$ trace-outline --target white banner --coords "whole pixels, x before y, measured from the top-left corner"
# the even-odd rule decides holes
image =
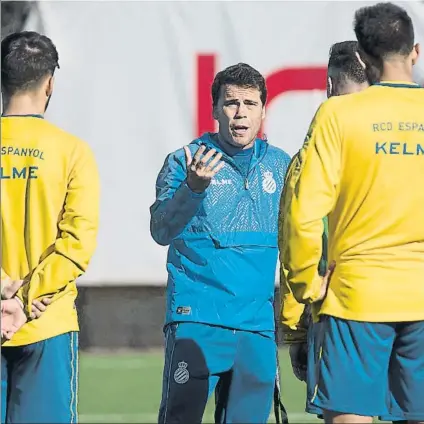
[[[374,2],[164,2],[89,1],[83,2],[40,2],[41,16],[33,19],[29,30],[42,25],[46,34],[52,38],[59,51],[61,69],[56,73],[56,87],[47,117],[63,128],[87,141],[93,147],[100,169],[102,185],[101,222],[98,248],[88,272],[82,280],[85,284],[164,284],[166,280],[166,249],[156,245],[149,235],[149,207],[154,201],[156,177],[168,153],[188,143],[202,131],[215,129],[211,114],[210,83],[215,73],[225,67],[238,62],[249,63],[267,76],[270,99],[264,130],[270,142],[283,148],[291,155],[300,147],[310,121],[320,103],[325,97],[325,69],[331,44],[354,38],[352,23],[355,9]],[[417,41],[424,40],[424,5],[420,2],[406,2],[402,5],[410,12],[415,22]],[[424,81],[423,58],[419,78]]]

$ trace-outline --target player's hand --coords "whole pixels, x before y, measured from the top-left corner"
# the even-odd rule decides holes
[[[46,311],[48,305],[50,305],[52,301],[50,297],[46,297],[40,300],[35,300],[32,302],[31,313],[30,315],[31,319],[35,319],[40,318],[42,314]]]
[[[9,278],[10,279],[3,279],[1,282],[1,295],[3,299],[11,299],[22,286],[24,285],[25,281],[23,280],[13,280]]]
[[[2,342],[5,340],[10,340],[13,336],[26,322],[27,318],[24,312],[22,303],[17,297],[10,299],[1,301],[1,336]]]
[[[325,298],[327,294],[330,281],[333,273],[336,266],[336,262],[334,260],[329,266],[327,271],[322,280],[320,295],[317,301],[321,301]]]
[[[298,380],[306,382],[307,374],[307,360],[308,346],[306,342],[304,343],[295,343],[290,345],[289,351],[293,372],[295,376]]]
[[[221,161],[222,153],[217,153],[216,149],[212,149],[204,155],[206,148],[205,146],[201,146],[197,151],[193,158],[188,146],[184,146],[185,156],[186,156],[187,174],[187,184],[192,191],[198,193],[203,193],[210,184],[212,178],[221,170],[224,165],[224,161]]]

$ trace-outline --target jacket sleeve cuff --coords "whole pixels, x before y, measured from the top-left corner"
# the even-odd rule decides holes
[[[195,192],[188,186],[187,181],[184,181],[182,187],[183,191],[184,189],[185,194],[188,194],[191,198],[196,199],[204,199],[206,196],[206,191],[205,191],[201,193],[197,193]]]
[[[310,303],[315,303],[321,296],[321,292],[323,281],[323,277],[322,277],[317,273],[312,283],[310,299]]]
[[[27,322],[28,321],[32,320],[31,315],[31,309],[32,309],[31,305],[27,305],[25,304],[25,300],[21,288],[14,296],[15,298],[21,306],[27,318]]]
[[[298,302],[302,303],[306,305],[310,305],[318,301],[321,295],[321,290],[323,278],[317,273],[314,278],[310,284],[306,284],[304,283],[296,287],[298,285],[291,286],[294,296]]]

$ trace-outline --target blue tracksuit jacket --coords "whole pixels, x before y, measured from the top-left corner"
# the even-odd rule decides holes
[[[156,201],[151,207],[151,233],[154,240],[161,245],[169,245],[167,264],[168,275],[166,323],[188,321],[250,331],[274,331],[274,312],[273,307],[275,276],[278,253],[277,243],[279,202],[290,157],[282,150],[270,145],[265,141],[257,138],[247,179],[231,158],[224,153],[223,158],[225,165],[214,178],[205,193],[199,195],[191,191],[186,182],[186,162],[184,150],[180,149],[167,157],[158,177],[156,187]],[[223,151],[214,142],[209,132],[191,143],[189,147],[193,155],[202,144]]]

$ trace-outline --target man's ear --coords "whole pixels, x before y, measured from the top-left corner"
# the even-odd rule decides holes
[[[215,105],[212,110],[213,118],[216,120],[218,120],[218,115],[217,106]]]
[[[262,113],[262,120],[264,120],[266,116],[266,106],[263,106]]]
[[[412,54],[412,64],[415,65],[420,55],[420,44],[418,43],[416,43],[413,49]]]
[[[329,75],[327,78],[327,96],[328,98],[332,97],[333,93],[333,86],[332,79]]]
[[[54,76],[52,76],[48,78],[45,91],[46,97],[50,97],[52,95],[54,87]]]

